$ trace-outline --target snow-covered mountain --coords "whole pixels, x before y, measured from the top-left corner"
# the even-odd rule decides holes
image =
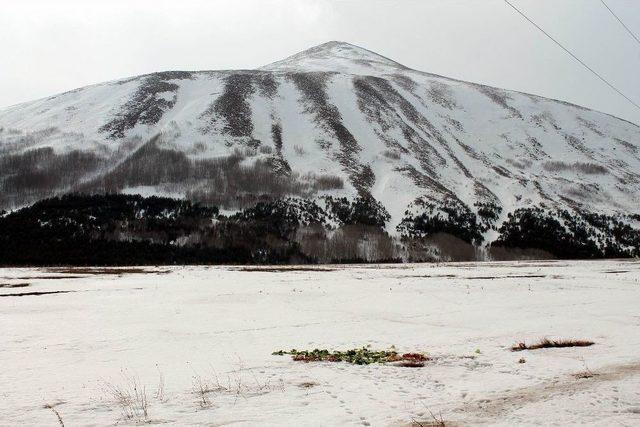
[[[81,88],[0,111],[0,208],[11,209],[51,195],[74,191],[104,191],[181,196],[209,202],[232,211],[261,199],[264,194],[301,196],[311,198],[327,194],[342,196],[370,195],[383,204],[392,216],[387,228],[394,231],[407,210],[424,203],[439,206],[446,201],[465,206],[475,213],[484,206],[500,206],[498,225],[517,208],[538,206],[610,214],[640,214],[640,127],[622,119],[557,100],[452,79],[411,69],[360,47],[341,42],[328,42],[256,70],[160,72]],[[495,236],[495,229],[485,231],[488,242]]]

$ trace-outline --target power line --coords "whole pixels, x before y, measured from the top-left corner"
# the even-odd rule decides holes
[[[630,98],[623,93],[612,84],[603,77],[570,51],[566,48],[558,41],[512,4],[509,0],[505,0],[505,2],[534,26],[557,45],[592,73],[616,92],[623,97],[633,105],[640,110],[640,106]]]
[[[600,0],[601,2],[609,11],[618,21],[634,39],[640,44],[640,40],[624,23],[613,11],[605,2],[604,0]]]

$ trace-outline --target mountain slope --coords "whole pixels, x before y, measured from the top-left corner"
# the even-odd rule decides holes
[[[345,43],[329,42],[256,70],[181,72],[162,72],[90,86],[0,111],[0,208],[13,209],[42,198],[71,191],[157,194],[185,197],[214,204],[224,211],[246,207],[267,197],[292,195],[302,197],[371,195],[392,214],[386,229],[394,232],[408,211],[417,212],[429,205],[446,217],[449,204],[477,213],[490,208],[493,226],[480,230],[488,243],[498,236],[497,228],[515,209],[539,206],[551,210],[575,210],[612,215],[640,214],[640,127],[630,122],[564,102],[451,79],[414,70],[362,48]]]

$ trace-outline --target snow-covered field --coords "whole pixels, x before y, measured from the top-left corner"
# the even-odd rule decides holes
[[[433,425],[434,416],[449,425],[530,425],[551,424],[640,425],[640,264],[636,261],[587,261],[319,267],[315,268],[161,267],[155,269],[110,271],[31,269],[0,269],[0,425],[58,426],[58,414],[66,426],[159,423],[174,425]],[[433,359],[420,369],[381,365],[358,366],[341,363],[302,363],[271,353],[281,349],[347,349],[366,345],[378,350],[394,346],[401,352],[425,352]],[[532,342],[542,337],[593,340],[595,346],[514,352],[508,349],[521,340]],[[135,395],[134,382],[139,395],[146,395],[147,416]]]

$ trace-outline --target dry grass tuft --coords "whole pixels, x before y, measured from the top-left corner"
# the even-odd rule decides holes
[[[297,385],[299,386],[297,387],[302,388],[311,388],[317,386],[318,384],[314,382],[303,382]]]
[[[593,372],[587,368],[583,371],[577,373],[573,375],[576,379],[589,379],[594,377],[598,375],[598,374]]]
[[[137,422],[146,422],[149,420],[148,401],[145,386],[140,384],[138,379],[134,376],[128,377],[123,371],[123,376],[127,382],[123,385],[119,385],[108,383],[104,383],[104,392],[113,399],[116,404],[120,407],[122,415],[125,420],[129,420]]]
[[[159,378],[158,385],[155,392],[154,397],[157,400],[161,402],[166,402],[167,399],[165,393],[165,383],[164,376],[160,370],[158,368]]]
[[[551,340],[544,338],[536,343],[532,344],[527,344],[523,341],[511,347],[511,351],[535,350],[545,348],[553,348],[576,347],[585,347],[590,346],[594,344],[594,342],[586,340],[573,340],[569,339]]]
[[[215,371],[209,376],[204,377],[197,373],[192,376],[192,392],[197,398],[197,402],[203,410],[213,405],[212,398],[217,397],[230,396],[237,400],[240,398],[246,399],[250,397],[262,395],[278,389],[284,391],[284,382],[280,380],[274,384],[270,379],[258,378],[252,370],[240,368],[229,373],[221,380]]]
[[[418,421],[414,420],[412,423],[412,427],[446,427],[447,425],[443,418],[440,412],[437,416],[430,410],[428,410],[430,415],[432,419],[427,421]]]
[[[395,366],[416,368],[420,367],[424,367],[426,361],[431,360],[423,354],[419,353],[406,353],[398,357],[400,359],[394,363]]]
[[[55,409],[54,405],[49,404],[45,404],[44,407],[44,408],[49,409],[56,415],[58,422],[61,427],[65,427],[65,425],[60,413]]]
[[[211,402],[209,394],[216,390],[198,375],[195,375],[192,379],[192,391],[197,397],[198,402],[201,408],[207,408],[211,406]]]

